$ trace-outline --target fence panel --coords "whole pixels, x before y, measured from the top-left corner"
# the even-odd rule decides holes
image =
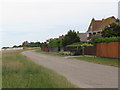
[[[120,52],[120,42],[111,42],[109,43],[98,43],[96,46],[96,56],[107,57],[116,58],[120,58],[120,54],[119,56]]]
[[[88,46],[90,47],[85,47],[84,50],[84,55],[96,55],[96,47],[94,46]]]

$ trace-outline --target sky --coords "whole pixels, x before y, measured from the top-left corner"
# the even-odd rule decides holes
[[[61,35],[65,35],[71,28],[71,30],[75,30],[81,32],[86,32],[92,18],[99,19],[107,18],[113,16],[118,17],[118,1],[120,0],[1,0],[0,3],[0,47],[7,46],[11,46],[18,45],[22,44],[23,41],[27,41],[32,42],[32,41],[37,42],[35,41],[43,42],[47,40],[47,39],[59,37]]]

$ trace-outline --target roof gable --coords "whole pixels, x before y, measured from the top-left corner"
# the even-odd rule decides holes
[[[87,32],[93,32],[97,31],[102,30],[111,23],[117,23],[117,18],[116,20],[114,16],[110,17],[105,19],[99,20],[92,19],[92,20]]]

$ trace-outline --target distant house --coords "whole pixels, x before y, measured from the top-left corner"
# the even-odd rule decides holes
[[[64,35],[60,36],[59,35],[59,39],[63,39],[64,37]]]
[[[46,43],[48,43],[52,40],[54,40],[63,39],[64,37],[64,35],[60,36],[58,37],[60,38],[53,38],[46,40]]]
[[[101,34],[101,31],[107,26],[111,23],[113,23],[120,24],[119,20],[117,19],[113,16],[105,19],[100,20],[96,20],[93,18],[91,22],[87,31],[87,40],[89,41],[93,35],[100,34]]]
[[[46,43],[48,43],[52,40],[54,39],[52,38],[47,40],[46,39]]]
[[[27,41],[25,41],[21,44],[24,46],[29,45],[29,42]]]
[[[79,33],[78,31],[77,35],[79,36],[81,42],[82,41],[87,41],[87,33]]]

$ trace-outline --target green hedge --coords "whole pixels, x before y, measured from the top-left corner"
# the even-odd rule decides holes
[[[107,42],[105,43],[112,42],[120,42],[120,37],[108,37],[110,38],[107,37],[105,38],[97,38],[93,40],[95,41],[91,43],[104,43]]]
[[[63,39],[59,39],[55,40],[51,40],[48,45],[50,47],[63,47]]]
[[[92,44],[84,43],[82,44],[75,44],[67,45],[67,47],[82,47],[93,46]]]

